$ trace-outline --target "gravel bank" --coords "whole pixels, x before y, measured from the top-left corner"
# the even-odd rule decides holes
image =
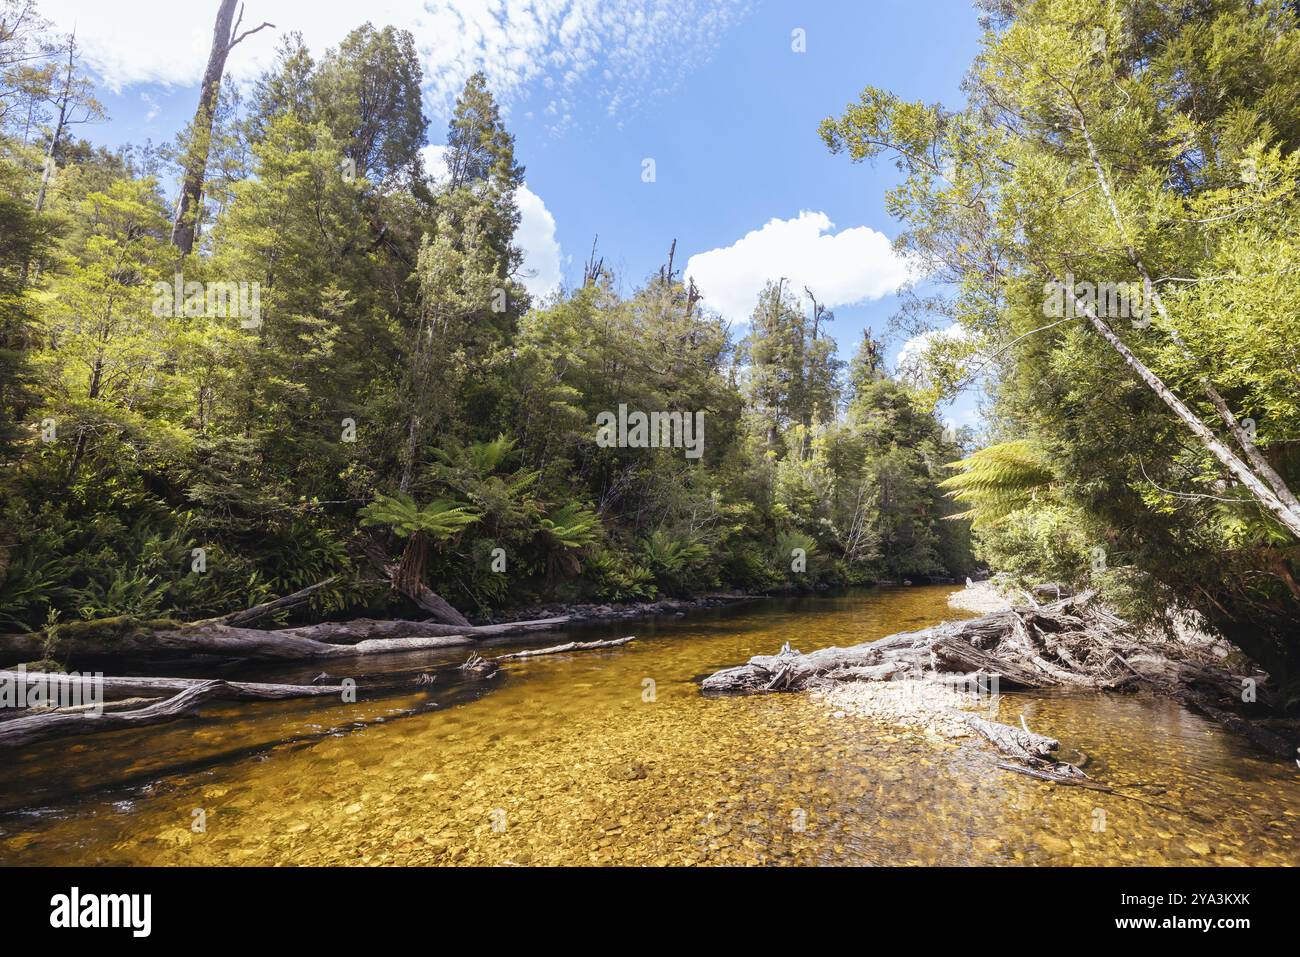
[[[841,684],[830,689],[814,691],[812,696],[830,708],[836,717],[852,716],[869,718],[881,722],[946,738],[966,737],[971,733],[964,720],[964,713],[979,713],[986,717],[991,704],[997,710],[992,698],[974,698],[970,693],[937,681],[911,679],[886,682],[861,682]]]
[[[986,581],[971,584],[949,596],[948,603],[951,608],[982,614],[987,614],[1012,608],[1011,604],[997,592],[991,582]]]

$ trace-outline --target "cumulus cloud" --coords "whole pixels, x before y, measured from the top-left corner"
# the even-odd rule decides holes
[[[525,254],[520,281],[533,297],[541,297],[555,290],[561,284],[561,248],[556,237],[556,221],[542,199],[524,184],[517,192],[516,200],[520,213],[520,221],[514,241]],[[423,148],[421,154],[426,171],[435,184],[444,182],[447,176],[446,145],[431,145]]]
[[[516,243],[524,252],[522,283],[534,298],[543,296],[555,290],[561,283],[561,248],[556,237],[556,221],[542,199],[525,186],[520,188],[516,197],[521,216],[515,239]]]
[[[785,277],[797,292],[807,285],[827,307],[834,308],[888,296],[913,277],[907,261],[895,253],[887,236],[863,225],[834,232],[834,225],[824,212],[801,211],[795,219],[773,219],[731,245],[691,256],[684,272],[698,284],[706,304],[728,319],[739,322],[748,321],[760,292],[767,281]]]
[[[537,80],[549,100],[544,111],[558,127],[570,122],[580,99],[593,95],[604,112],[615,116],[650,95],[675,87],[694,66],[708,56],[724,32],[746,14],[752,0],[477,0],[370,0],[362,6],[306,0],[260,0],[249,4],[244,29],[266,20],[277,26],[247,38],[231,56],[227,72],[238,81],[248,81],[272,62],[278,34],[297,29],[317,57],[366,19],[378,26],[391,25],[412,31],[424,69],[426,95],[434,114],[444,114],[470,74],[483,69],[494,92],[507,104]],[[75,27],[87,61],[114,92],[141,82],[187,86],[199,83],[210,46],[216,4],[167,0],[131,0],[130,24],[123,23],[120,4],[98,0],[41,0],[41,11],[64,31]]]

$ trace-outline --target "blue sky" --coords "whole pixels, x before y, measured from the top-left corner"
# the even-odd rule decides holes
[[[828,153],[815,131],[822,117],[838,113],[869,83],[909,98],[958,104],[961,80],[977,49],[977,13],[963,0],[508,0],[377,0],[361,5],[314,0],[248,0],[247,25],[269,20],[277,25],[245,40],[230,56],[229,76],[245,84],[269,62],[279,33],[298,28],[317,55],[366,18],[412,29],[424,64],[431,145],[441,144],[451,99],[469,73],[482,67],[503,104],[527,179],[522,236],[536,289],[576,278],[596,233],[601,253],[630,289],[658,266],[676,237],[679,263],[695,273],[709,303],[741,326],[761,279],[787,275],[799,288],[806,281],[837,313],[832,330],[846,359],[868,324],[881,335],[898,303],[892,293],[902,268],[884,242],[899,231],[883,210],[883,195],[898,175],[889,161],[858,165]],[[216,0],[45,0],[41,10],[65,29],[76,23],[111,120],[84,132],[105,145],[167,141],[192,116]],[[948,414],[958,425],[975,421],[973,403],[963,396]],[[803,31],[806,52],[793,51],[795,29]],[[903,343],[895,334],[888,339],[891,362]],[[646,159],[654,162],[654,182],[645,182]]]

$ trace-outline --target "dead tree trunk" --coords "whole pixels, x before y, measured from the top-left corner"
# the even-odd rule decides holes
[[[1270,512],[1296,537],[1300,539],[1300,513],[1293,512],[1231,449],[1149,368],[1142,362],[1096,313],[1092,306],[1082,299],[1075,297],[1076,307],[1125,362],[1198,438],[1203,446],[1214,455],[1260,504]]]
[[[473,644],[485,638],[547,630],[565,625],[569,617],[461,628],[433,622],[361,619],[345,622],[331,622],[278,630],[263,630],[232,626],[216,620],[186,624],[170,621],[140,621],[124,618],[68,623],[57,627],[58,653],[74,657],[128,656],[145,658],[182,657],[196,654],[265,660],[298,660],[423,650]],[[12,660],[30,660],[43,655],[47,636],[43,633],[0,635],[0,654]]]
[[[971,714],[966,720],[967,724],[997,747],[999,751],[1030,763],[1042,761],[1056,762],[1055,756],[1059,749],[1059,742],[1055,739],[999,723],[991,722]]]
[[[96,679],[85,675],[49,674],[0,670],[0,681],[15,683],[25,680],[28,684],[47,678],[51,687],[62,684],[74,691],[79,691],[81,700],[87,700],[88,694],[94,688],[102,689],[106,698],[171,696],[202,684],[206,679],[159,677],[104,677]],[[286,700],[298,698],[340,696],[345,689],[340,685],[306,685],[248,682],[223,682],[217,697],[230,700]]]
[[[69,113],[72,103],[72,94],[76,55],[75,32],[68,40],[68,57],[62,91],[54,102],[57,112],[45,158],[34,208],[38,213],[43,211],[46,201],[48,189],[56,168],[59,145],[69,121]]]
[[[224,682],[213,680],[199,683],[164,701],[136,710],[121,712],[106,712],[98,714],[88,712],[35,714],[0,723],[0,749],[24,747],[54,738],[128,728],[135,728],[164,723],[193,712],[209,700],[220,697],[225,693]]]
[[[497,656],[495,660],[500,661],[529,658],[580,651],[619,647],[627,644],[635,640],[634,635],[624,638],[586,642],[569,642],[544,648],[528,650]]]
[[[221,0],[217,15],[209,57],[201,84],[199,102],[192,125],[185,161],[180,195],[177,202],[170,243],[186,255],[193,249],[198,214],[208,161],[213,121],[227,58],[232,49],[247,36],[274,25],[266,22],[242,33],[238,32],[243,15],[242,4],[236,18],[236,0]]]
[[[243,610],[208,620],[210,622],[237,626],[248,624],[278,612],[303,604],[316,592],[334,583],[338,576],[332,576],[329,578],[277,599],[255,605]]]
[[[65,684],[83,700],[93,691],[130,698],[39,711],[31,710],[0,720],[0,750],[27,746],[54,738],[153,725],[184,716],[210,700],[283,700],[301,698],[342,697],[344,685],[288,685],[185,678],[134,677],[92,677],[9,671],[0,671],[0,681],[12,682],[45,680]],[[551,647],[503,655],[490,662],[474,654],[466,664],[442,671],[456,671],[475,678],[492,677],[500,671],[497,661],[618,647],[636,640],[633,635],[624,638],[589,642],[571,642]],[[365,679],[367,693],[436,683],[437,673],[381,675],[377,680]],[[172,695],[159,701],[159,694]]]

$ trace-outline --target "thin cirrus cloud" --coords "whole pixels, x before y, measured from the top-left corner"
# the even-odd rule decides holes
[[[556,237],[556,221],[541,198],[524,184],[516,192],[516,201],[520,214],[520,221],[514,237],[515,244],[525,253],[519,280],[534,298],[544,297],[559,288],[562,278],[562,259],[561,248]],[[420,151],[426,173],[436,185],[447,178],[446,145],[428,145]]]
[[[766,282],[783,277],[800,293],[805,285],[829,308],[851,305],[888,296],[917,277],[906,259],[896,252],[887,236],[863,225],[834,232],[834,225],[825,212],[802,211],[793,219],[774,219],[728,246],[693,255],[686,265],[686,275],[695,280],[703,295],[705,304],[733,322],[747,322]]]
[[[268,21],[276,26],[248,37],[231,57],[226,70],[236,82],[247,83],[273,62],[278,35],[295,29],[318,58],[366,20],[378,26],[392,25],[412,32],[424,70],[426,99],[434,115],[445,115],[469,75],[484,70],[497,97],[508,106],[536,89],[544,121],[556,130],[570,124],[579,107],[594,104],[615,120],[647,97],[674,87],[711,52],[724,33],[746,16],[753,0],[478,0],[370,0],[364,5],[298,0],[248,0],[241,31]],[[217,6],[216,0],[131,0],[130,25],[125,29],[120,4],[100,0],[40,0],[40,11],[64,31],[75,29],[86,61],[114,93],[138,84],[189,86],[199,83],[206,62]]]

